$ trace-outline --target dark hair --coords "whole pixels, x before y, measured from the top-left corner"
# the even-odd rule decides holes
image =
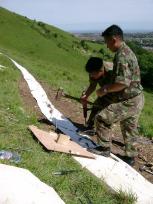
[[[122,29],[118,26],[117,25],[113,25],[109,27],[103,32],[102,31],[102,36],[104,37],[108,37],[119,36],[123,41],[123,33]]]
[[[93,57],[89,58],[89,59],[86,64],[85,68],[87,72],[92,73],[90,72],[98,71],[102,68],[103,64],[103,60],[101,58],[97,57]]]

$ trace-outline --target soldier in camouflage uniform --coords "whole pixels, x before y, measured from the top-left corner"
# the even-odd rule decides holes
[[[110,95],[112,98],[112,103],[104,108],[97,114],[95,119],[96,131],[99,143],[104,147],[101,151],[101,155],[109,156],[110,152],[112,132],[112,125],[117,122],[120,122],[120,124],[125,144],[125,156],[121,158],[129,164],[133,166],[136,157],[138,153],[137,152],[134,145],[135,139],[138,135],[138,121],[141,111],[143,107],[144,103],[143,89],[140,82],[140,72],[137,60],[135,55],[129,47],[125,43],[123,40],[123,32],[120,27],[116,25],[112,25],[103,32],[102,35],[103,36],[108,48],[115,53],[113,64],[113,70],[110,82],[102,87],[96,91],[97,96],[103,98]],[[96,153],[98,148],[91,150]]]
[[[113,63],[103,61],[101,58],[97,57],[91,57],[87,62],[86,67],[85,65],[86,70],[89,74],[89,85],[87,89],[83,93],[81,97],[81,99],[82,103],[86,103],[87,99],[96,89],[97,85],[98,85],[101,87],[110,82],[111,77],[113,68]],[[101,97],[97,97],[93,104],[92,110],[86,125],[86,133],[90,132],[94,129],[94,123],[96,114],[98,113],[105,107],[112,103],[112,99],[107,95],[108,96]]]

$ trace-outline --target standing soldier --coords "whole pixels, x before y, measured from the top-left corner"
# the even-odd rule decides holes
[[[96,131],[99,144],[100,144],[105,148],[101,149],[101,155],[109,155],[111,145],[112,125],[117,122],[120,122],[121,129],[125,144],[125,156],[121,158],[129,164],[133,166],[136,157],[138,153],[137,152],[134,145],[136,138],[139,136],[138,131],[138,120],[142,109],[144,104],[144,97],[142,91],[143,89],[140,82],[140,71],[136,56],[130,48],[126,44],[123,40],[123,32],[121,28],[116,25],[112,25],[105,30],[102,34],[104,38],[105,42],[110,50],[115,53],[113,64],[113,70],[111,78],[110,83],[98,89],[96,93],[98,97],[103,97],[112,94],[112,103],[103,109],[96,115],[95,120]],[[95,153],[98,151],[98,147],[90,150]]]

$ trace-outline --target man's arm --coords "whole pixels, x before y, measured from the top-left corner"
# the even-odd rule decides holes
[[[125,84],[117,83],[113,83],[115,84],[110,84],[109,86],[109,84],[104,86],[96,91],[97,96],[101,97],[107,94],[108,93],[118,92],[124,89],[125,87],[126,89],[126,85]]]
[[[85,121],[85,125],[86,125],[87,111],[87,100],[90,95],[95,91],[96,87],[97,84],[95,83],[90,83],[90,84],[86,91],[82,93],[81,100],[81,102],[83,106],[83,114]]]
[[[116,74],[115,78],[114,83],[106,85],[105,86],[101,88],[96,91],[96,94],[101,97],[107,94],[108,93],[113,93],[121,91],[130,85],[131,81],[131,70],[129,69],[129,65],[126,57],[121,55],[116,66],[116,70],[115,74]]]
[[[84,92],[83,93],[81,97],[81,100],[87,100],[88,97],[95,91],[97,84],[95,83],[90,83],[90,84],[86,91]]]

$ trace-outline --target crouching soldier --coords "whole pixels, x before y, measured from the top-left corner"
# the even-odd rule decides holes
[[[89,85],[85,92],[84,90],[81,97],[81,100],[82,104],[87,103],[87,101],[90,95],[96,90],[98,84],[100,87],[104,87],[106,84],[110,83],[113,67],[113,63],[103,61],[101,58],[97,57],[91,57],[87,62],[85,68],[89,75]],[[95,117],[102,109],[112,103],[112,99],[111,94],[107,94],[107,96],[101,97],[98,96],[96,100],[94,101],[90,116],[86,124],[86,128],[87,132],[94,129]]]

